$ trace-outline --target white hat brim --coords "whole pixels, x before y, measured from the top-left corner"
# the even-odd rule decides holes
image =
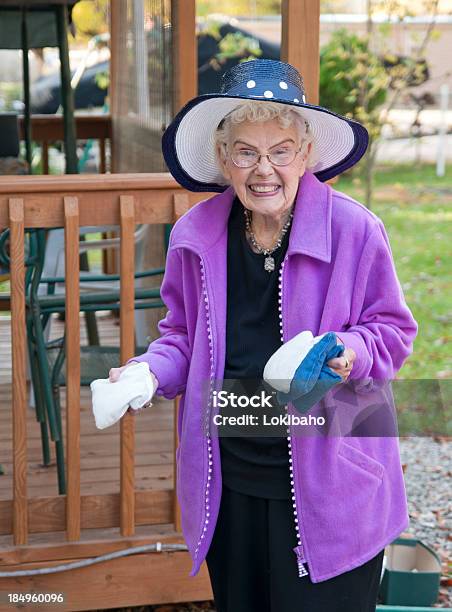
[[[183,171],[199,183],[210,184],[224,184],[225,180],[217,164],[215,152],[215,132],[222,119],[247,100],[241,97],[224,97],[213,97],[201,101],[186,112],[179,124],[176,132],[174,144],[178,162]],[[326,109],[304,105],[289,105],[308,122],[314,139],[318,163],[310,170],[316,173],[335,166],[350,155],[356,146],[355,135],[351,126],[346,119],[332,113]],[[273,100],[281,104],[286,103],[279,100]]]

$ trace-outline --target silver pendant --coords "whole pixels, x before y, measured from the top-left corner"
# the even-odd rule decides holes
[[[274,271],[275,267],[275,262],[273,257],[269,256],[265,257],[264,265],[264,269],[268,272],[270,273],[270,272]]]

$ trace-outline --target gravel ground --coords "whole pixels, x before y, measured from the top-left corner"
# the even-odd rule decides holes
[[[436,551],[442,562],[442,575],[439,598],[436,607],[452,607],[452,578],[450,574],[450,564],[452,557],[452,494],[451,478],[452,474],[452,440],[440,437],[435,438],[425,437],[412,437],[400,439],[400,447],[402,463],[405,467],[404,473],[407,493],[410,519],[410,527],[404,532],[415,536]]]
[[[412,534],[434,549],[442,560],[442,573],[440,594],[436,608],[452,607],[452,578],[448,572],[448,563],[452,557],[452,489],[451,485],[452,467],[452,440],[439,437],[412,437],[400,439],[401,458],[404,470],[410,517],[410,525],[405,534]],[[172,605],[149,606],[123,609],[120,612],[216,612],[212,602],[201,602]]]

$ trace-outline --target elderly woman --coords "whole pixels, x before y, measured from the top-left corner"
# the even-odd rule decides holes
[[[213,397],[225,380],[261,380],[266,362],[285,343],[307,329],[315,335],[334,332],[342,353],[325,363],[343,382],[392,379],[410,353],[417,329],[398,282],[385,229],[380,219],[353,199],[334,190],[324,182],[354,165],[367,150],[367,133],[362,125],[306,102],[301,76],[292,66],[282,62],[256,60],[240,64],[224,75],[222,93],[196,97],[181,110],[164,135],[163,150],[169,169],[178,182],[192,191],[221,192],[195,206],[176,223],[171,236],[161,293],[169,312],[159,325],[160,338],[151,343],[146,353],[131,360],[147,363],[159,395],[171,399],[181,394],[178,419],[177,486],[184,534],[193,563],[191,574],[195,576],[206,559],[218,612],[367,612],[375,609],[384,548],[409,525],[397,437],[376,436],[357,437],[299,436],[294,425],[288,426],[284,436],[220,437],[212,415],[218,414]],[[113,382],[130,363],[109,373]]]

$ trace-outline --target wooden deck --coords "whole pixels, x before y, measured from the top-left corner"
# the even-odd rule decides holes
[[[99,505],[99,495],[105,495],[106,502],[118,497],[120,474],[119,423],[105,430],[97,430],[91,410],[90,389],[84,386],[81,391],[81,426],[80,431],[81,461],[82,530],[80,541],[72,544],[67,542],[64,527],[64,496],[57,497],[60,504],[53,502],[46,527],[45,515],[50,511],[47,500],[58,495],[55,463],[47,467],[42,466],[40,431],[32,406],[28,410],[28,486],[30,531],[28,547],[15,547],[8,527],[12,494],[11,338],[9,317],[0,317],[0,464],[5,472],[0,477],[0,571],[47,567],[115,551],[159,541],[163,543],[184,543],[180,533],[175,533],[173,525],[163,521],[172,514],[173,482],[173,402],[157,399],[151,409],[136,417],[135,452],[136,528],[134,537],[120,538],[117,528],[108,527],[113,523],[119,524],[119,510],[114,518],[106,505],[119,507],[119,503]],[[77,610],[115,608],[119,605],[129,606],[169,602],[206,600],[212,597],[205,565],[197,578],[189,578],[190,562],[187,552],[133,555],[82,569],[59,573],[49,577],[34,577],[31,582],[24,579],[0,581],[0,591],[9,590],[24,592],[64,592],[66,603],[58,605],[60,610]],[[98,316],[101,344],[119,345],[119,327],[113,315]],[[52,323],[52,337],[59,337],[64,324],[55,319]],[[76,586],[87,581],[90,585],[89,598]],[[0,600],[0,612],[20,607]],[[81,319],[81,344],[86,343],[85,326]],[[149,525],[150,510],[156,523]],[[61,530],[54,531],[56,518]],[[125,585],[136,584],[132,591]],[[63,412],[63,431],[65,431],[65,416]]]
[[[136,490],[155,490],[170,491],[173,487],[173,402],[157,399],[150,411],[145,411],[136,417],[136,459],[135,466]],[[119,423],[102,431],[96,428],[92,413],[89,387],[82,387],[81,392],[81,427],[80,431],[81,459],[81,495],[117,493],[119,485]],[[8,318],[0,317],[0,461],[5,473],[0,476],[0,500],[12,499],[12,426],[11,403],[11,349],[10,322]],[[42,466],[41,442],[39,426],[35,417],[34,409],[30,407],[28,411],[28,498],[58,495],[55,463],[49,466]],[[98,316],[101,345],[119,345],[119,325],[112,315]],[[53,319],[51,337],[59,337],[62,333],[64,323]],[[84,323],[81,319],[81,343],[86,344]],[[65,431],[65,414],[63,409],[63,431]],[[64,409],[64,388],[62,397]],[[52,457],[54,449],[51,443]]]
[[[134,280],[133,236],[136,223],[159,224],[172,223],[196,201],[192,194],[186,193],[166,174],[146,175],[140,174],[103,177],[28,177],[19,186],[25,191],[17,194],[17,183],[8,179],[0,180],[0,227],[10,227],[12,338],[10,320],[0,319],[0,462],[5,473],[0,476],[0,573],[32,569],[32,575],[0,578],[0,592],[65,592],[66,599],[59,609],[73,611],[204,600],[211,598],[210,581],[205,563],[196,577],[190,577],[191,559],[184,546],[168,550],[156,544],[184,544],[180,524],[180,514],[173,485],[174,471],[174,410],[172,402],[156,402],[152,408],[136,417],[128,416],[115,426],[102,431],[97,431],[91,411],[89,388],[79,388],[80,346],[86,343],[84,321],[80,319],[79,294],[79,225],[120,225],[120,321],[99,314],[101,345],[120,345],[123,362],[134,354],[133,341]],[[71,333],[67,335],[66,353],[67,399],[62,408],[67,474],[67,494],[58,495],[55,460],[49,468],[42,466],[40,432],[29,404],[29,384],[26,379],[26,344],[23,260],[25,228],[49,228],[65,226],[66,320]],[[96,564],[65,570],[68,562],[96,558]],[[127,552],[128,556],[106,560],[97,558],[114,551]],[[52,337],[61,336],[62,322],[53,320]],[[57,566],[56,573],[35,574],[34,570]],[[11,609],[9,604],[4,606],[0,598],[0,611]],[[147,545],[145,551],[137,552],[136,546]],[[11,354],[16,367],[11,372]]]

